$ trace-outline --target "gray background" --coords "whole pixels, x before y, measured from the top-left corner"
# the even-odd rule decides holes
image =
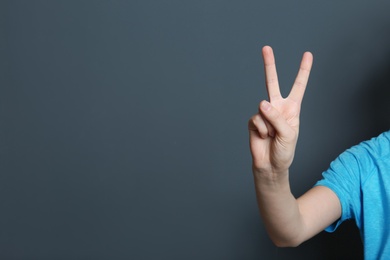
[[[266,98],[263,69],[260,54],[262,45],[272,45],[275,51],[283,94],[287,94],[295,77],[302,53],[311,50],[316,58],[302,109],[300,138],[291,172],[292,191],[297,197],[311,187],[337,155],[350,146],[378,134],[389,126],[389,104],[390,34],[389,1],[297,1],[283,0],[231,1],[225,0],[177,1],[6,1],[2,0],[0,7],[0,259],[313,259],[362,258],[362,247],[358,232],[353,222],[345,224],[333,234],[323,233],[295,249],[277,249],[269,240],[259,217],[255,199],[248,145],[247,120],[256,112],[259,101]]]

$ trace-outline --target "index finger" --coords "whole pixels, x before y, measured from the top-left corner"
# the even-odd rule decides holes
[[[291,91],[288,97],[289,98],[296,102],[300,104],[302,101],[304,94],[308,81],[313,61],[313,55],[309,52],[305,52],[302,58],[302,59],[299,70]]]
[[[265,74],[266,84],[268,94],[270,103],[274,99],[282,98],[281,97],[276,67],[274,54],[272,48],[269,46],[264,46],[262,50],[262,54],[263,58]]]

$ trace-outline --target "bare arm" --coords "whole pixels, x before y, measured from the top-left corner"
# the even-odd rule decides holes
[[[253,160],[253,169],[258,205],[269,235],[275,244],[279,246],[296,246],[318,233],[339,218],[341,214],[341,207],[337,196],[329,189],[325,187],[315,187],[296,200],[291,192],[289,182],[289,169],[293,159],[299,131],[299,119],[301,104],[309,77],[313,59],[312,54],[307,51],[303,56],[299,71],[291,91],[287,98],[283,98],[280,92],[273,50],[267,46],[262,49],[266,79],[266,85],[270,101],[262,101],[259,106],[259,112],[252,117],[249,121],[250,146]]]

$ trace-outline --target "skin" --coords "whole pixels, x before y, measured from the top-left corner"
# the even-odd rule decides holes
[[[253,115],[249,121],[248,125],[252,158],[252,164],[257,200],[260,212],[269,236],[276,245],[282,247],[287,247],[297,246],[320,232],[341,217],[341,207],[338,197],[329,188],[322,186],[314,187],[297,199],[291,193],[289,182],[289,169],[293,160],[299,132],[299,120],[301,105],[313,62],[313,55],[309,52],[304,53],[296,79],[287,98],[281,96],[273,51],[271,47],[265,46],[262,50],[267,88],[269,101],[264,100],[260,102],[257,114]]]

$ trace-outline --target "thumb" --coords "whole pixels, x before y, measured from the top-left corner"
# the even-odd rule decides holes
[[[260,111],[262,115],[268,122],[268,123],[272,125],[275,130],[276,134],[283,138],[283,137],[287,138],[292,136],[293,132],[293,131],[290,126],[285,119],[276,108],[272,106],[272,104],[267,101],[262,101],[260,104]]]

